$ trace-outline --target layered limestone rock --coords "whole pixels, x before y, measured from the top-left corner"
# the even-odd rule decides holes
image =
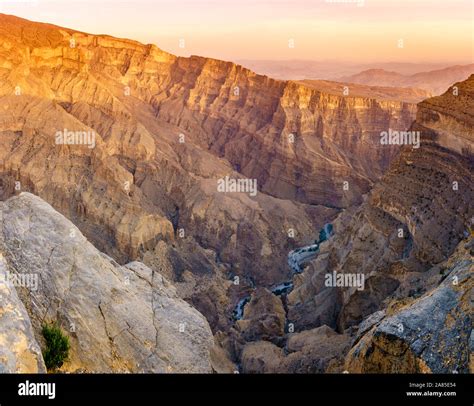
[[[470,351],[469,342],[472,332],[472,313],[471,296],[474,285],[473,273],[474,269],[474,239],[469,242],[461,242],[455,253],[444,263],[436,267],[436,272],[441,275],[442,282],[436,287],[422,296],[407,303],[394,303],[388,315],[376,321],[368,332],[362,327],[362,334],[357,339],[346,360],[346,368],[349,372],[364,373],[472,373],[469,364]]]
[[[353,82],[337,82],[325,80],[302,80],[298,82],[315,88],[326,93],[341,95],[345,92],[353,96],[369,98],[375,98],[379,100],[396,101],[404,101],[410,103],[417,103],[432,96],[428,91],[411,87],[397,87],[396,82],[393,87],[391,86],[382,87],[378,86],[372,86],[357,84]],[[452,80],[448,85],[456,82],[456,80]]]
[[[202,58],[194,57],[190,59],[179,59],[177,64],[181,70],[180,75],[171,75],[173,79],[162,92],[173,96],[161,96],[154,104],[158,117],[168,122],[179,125],[195,141],[217,155],[224,157],[240,172],[249,178],[258,178],[260,190],[274,196],[312,204],[323,204],[344,207],[359,201],[361,193],[368,191],[373,181],[379,178],[393,156],[394,149],[380,147],[380,133],[390,128],[407,129],[414,118],[415,105],[394,100],[390,101],[354,96],[335,95],[301,83],[276,81],[233,64]],[[342,186],[343,181],[351,181],[353,188],[345,191]],[[178,105],[181,112],[178,116],[174,113]]]
[[[137,261],[122,267],[112,259],[95,249],[72,223],[39,198],[27,192],[0,203],[2,241],[0,249],[4,254],[9,267],[16,275],[35,275],[38,279],[37,289],[22,288],[20,295],[28,311],[36,336],[40,336],[42,323],[58,322],[69,337],[71,344],[70,358],[60,370],[65,371],[114,372],[211,372],[210,351],[214,343],[209,325],[204,316],[178,297],[175,288],[160,274]],[[29,343],[19,335],[25,346]],[[19,305],[16,311],[20,312],[23,307]]]
[[[473,265],[473,236],[474,162],[472,153],[474,113],[474,75],[466,81],[457,84],[444,95],[420,103],[417,119],[411,129],[421,133],[421,148],[406,146],[392,163],[387,173],[365,198],[362,206],[344,211],[334,223],[334,237],[320,245],[318,255],[294,280],[294,289],[288,296],[288,322],[293,322],[301,334],[311,335],[309,328],[326,324],[351,337],[351,348],[343,369],[357,373],[376,372],[422,372],[445,373],[469,372],[469,344],[472,333],[471,301]],[[279,361],[266,361],[264,354],[271,353],[267,343],[261,355],[250,346],[242,353],[251,370],[259,363],[273,370]]]
[[[233,294],[228,294],[228,279],[235,275],[242,277],[242,285],[249,286],[253,283],[272,285],[289,277],[285,252],[312,239],[314,231],[337,214],[338,209],[283,200],[272,196],[293,197],[296,187],[289,185],[293,192],[286,193],[287,186],[267,183],[262,171],[244,170],[230,156],[224,156],[218,146],[232,135],[224,130],[222,123],[227,121],[244,126],[246,136],[254,133],[267,119],[269,127],[286,83],[274,81],[232,64],[201,58],[178,58],[150,45],[143,45],[133,41],[91,35],[2,15],[0,27],[0,100],[5,109],[0,109],[0,190],[2,200],[20,191],[29,191],[39,196],[72,221],[97,248],[123,264],[135,260],[145,261],[154,270],[162,272],[178,284],[178,292],[204,312],[216,328],[226,328]],[[259,192],[256,197],[246,189],[240,193],[218,191],[217,184],[228,175],[231,179],[255,178]],[[246,156],[254,151],[240,132],[232,138],[240,140],[242,149],[229,150],[229,154]],[[58,131],[60,141],[72,133],[87,133],[89,143],[58,143]],[[241,99],[236,101],[226,93],[233,83],[241,83]],[[338,165],[330,173],[356,173],[346,164]],[[394,114],[382,112],[381,117],[397,121]],[[299,162],[291,152],[285,159],[289,162]],[[357,175],[361,185],[367,183],[366,175]],[[318,158],[321,167],[331,163],[324,158]],[[220,303],[216,311],[212,298],[218,296]],[[272,177],[281,171],[276,162]],[[309,157],[305,165],[311,165],[315,157]],[[244,97],[244,85],[248,88],[249,96]],[[234,71],[228,84],[224,78]],[[294,237],[289,237],[289,230],[294,230]],[[260,153],[259,165],[264,161]]]
[[[199,57],[179,58],[162,51],[153,45],[143,45],[133,41],[86,34],[45,24],[33,23],[3,14],[0,30],[4,45],[0,57],[3,84],[0,88],[1,95],[25,94],[55,101],[63,109],[102,136],[110,154],[138,155],[142,158],[152,158],[156,149],[153,140],[157,135],[155,131],[150,131],[151,121],[157,121],[168,139],[182,133],[187,139],[231,163],[232,167],[245,176],[258,179],[260,190],[271,195],[307,203],[343,207],[359,201],[361,193],[367,191],[374,180],[379,178],[393,156],[394,149],[380,147],[380,132],[389,128],[406,129],[414,119],[415,104],[375,97],[325,93],[325,87],[273,80],[232,63]],[[352,190],[342,190],[342,181],[352,181]]]
[[[422,275],[434,265],[447,259],[460,241],[472,232],[474,189],[472,144],[474,140],[473,135],[474,75],[466,81],[455,85],[459,92],[456,97],[450,90],[444,95],[421,103],[418,118],[410,130],[421,132],[421,148],[404,147],[399,157],[394,160],[385,176],[374,188],[359,209],[349,209],[340,216],[334,224],[335,236],[329,241],[322,244],[318,257],[309,265],[304,273],[295,278],[295,288],[289,296],[289,320],[295,322],[299,329],[326,324],[342,330],[359,323],[370,314],[386,306],[390,297],[404,297],[425,292]],[[364,276],[364,286],[361,290],[356,286],[327,286],[326,277],[335,273]]]

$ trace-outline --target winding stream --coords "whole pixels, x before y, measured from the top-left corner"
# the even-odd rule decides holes
[[[331,223],[326,223],[319,233],[319,238],[312,244],[298,248],[289,252],[288,257],[288,265],[292,271],[292,275],[301,273],[303,271],[302,266],[316,257],[319,252],[319,247],[321,243],[329,239],[333,234],[333,227]],[[278,296],[284,296],[291,292],[293,288],[293,281],[289,280],[278,285],[270,289],[272,293]],[[247,295],[239,300],[233,312],[233,319],[236,321],[242,319],[245,305],[250,301],[251,295]]]
[[[242,319],[245,305],[250,301],[251,295],[249,295],[239,300],[239,301],[234,309],[232,316],[235,321]]]

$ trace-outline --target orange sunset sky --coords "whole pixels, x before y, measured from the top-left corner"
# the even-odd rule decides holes
[[[47,22],[87,32],[135,39],[145,43],[154,43],[159,47],[174,54],[187,56],[193,54],[228,60],[251,59],[270,59],[339,60],[359,62],[371,62],[375,61],[469,63],[474,61],[473,0],[232,0],[0,0],[0,13],[10,14],[36,21]]]

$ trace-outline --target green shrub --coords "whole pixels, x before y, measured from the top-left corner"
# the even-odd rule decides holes
[[[69,339],[63,332],[59,326],[55,323],[51,324],[44,324],[42,328],[42,333],[46,343],[46,347],[43,356],[47,370],[53,372],[60,368],[67,359],[68,359],[70,346]]]

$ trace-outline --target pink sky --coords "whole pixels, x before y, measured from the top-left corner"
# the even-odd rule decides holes
[[[418,62],[474,62],[473,0],[363,0],[361,5],[354,4],[354,0],[229,0],[0,0],[0,12],[15,15],[36,21],[48,22],[92,33],[99,33],[135,39],[145,43],[154,43],[161,48],[178,55],[199,55],[229,60],[250,59],[297,59],[318,60],[331,59],[360,62],[385,61]],[[403,40],[403,47],[399,47],[399,40]]]

